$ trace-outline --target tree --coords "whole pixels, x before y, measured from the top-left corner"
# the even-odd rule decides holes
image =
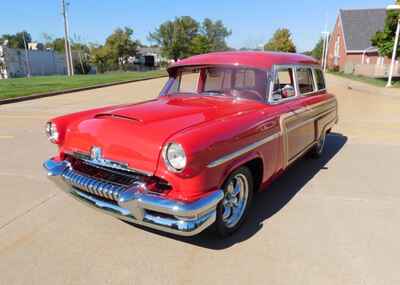
[[[50,41],[45,43],[45,47],[48,48],[49,48],[59,53],[64,53],[65,51],[65,42],[64,38],[57,38],[53,40],[51,38]]]
[[[114,64],[122,65],[126,62],[128,58],[136,55],[137,49],[140,43],[132,38],[133,33],[133,29],[126,27],[124,29],[118,28],[109,36],[106,40],[105,46],[108,48],[111,53],[111,59]]]
[[[383,31],[378,31],[371,39],[372,44],[377,48],[380,55],[382,56],[391,57],[393,51],[394,45],[395,34],[399,17],[400,17],[400,11],[388,11],[386,17],[384,26]],[[398,46],[397,49],[397,56],[400,56],[400,51]],[[396,2],[400,5],[400,1]]]
[[[207,18],[203,20],[201,31],[202,31],[202,35],[208,39],[208,42],[210,47],[210,51],[224,51],[229,49],[228,45],[226,43],[226,38],[232,34],[233,33],[224,26],[222,21],[220,20],[214,22]]]
[[[231,35],[231,31],[226,28],[220,20],[214,22],[207,18],[201,24],[189,16],[176,17],[173,21],[166,21],[157,28],[155,32],[149,34],[149,40],[154,41],[161,47],[164,56],[175,60],[197,54],[208,53],[206,52],[228,50],[229,48],[226,42],[226,38]]]
[[[293,52],[296,52],[296,48],[291,38],[291,34],[289,30],[285,28],[281,28],[283,29],[278,29],[274,34],[272,38],[265,44],[264,49],[264,50],[269,51]]]
[[[92,63],[96,64],[100,73],[109,70],[120,68],[124,68],[128,58],[136,55],[138,46],[140,46],[140,42],[132,38],[133,32],[132,28],[125,27],[124,29],[118,28],[107,38],[104,45],[92,45],[90,49]]]
[[[312,50],[310,55],[316,59],[320,60],[322,59],[322,55],[323,51],[324,42],[323,38],[320,38],[320,39]]]
[[[186,57],[191,55],[193,51],[192,46],[193,41],[196,36],[198,36],[199,27],[199,23],[189,16],[176,17],[173,21],[167,21],[162,24],[157,28],[155,32],[149,34],[149,40],[155,41],[162,49],[162,53],[165,57],[170,58],[175,60]],[[203,39],[196,39],[197,42],[203,42]]]
[[[24,41],[24,36],[25,38],[26,43],[28,46],[28,43],[32,42],[32,39],[30,34],[26,31],[22,31],[15,34],[3,34],[1,38],[0,39],[0,43],[5,44],[7,41],[7,46],[11,48],[16,48],[23,49],[25,48]]]

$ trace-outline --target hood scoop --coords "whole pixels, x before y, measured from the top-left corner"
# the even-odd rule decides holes
[[[141,122],[141,120],[137,118],[133,118],[131,117],[118,114],[108,113],[99,113],[101,114],[97,114],[93,117],[96,119],[113,119],[126,120],[136,122]]]

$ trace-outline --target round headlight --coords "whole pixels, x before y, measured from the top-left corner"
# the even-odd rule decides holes
[[[56,124],[52,122],[48,122],[46,125],[46,133],[48,137],[49,140],[54,143],[58,141],[59,137],[59,132],[58,132]]]
[[[174,143],[170,143],[164,147],[163,156],[166,165],[168,169],[169,170],[175,172],[180,172],[185,168],[187,161],[186,155],[183,148],[180,144]]]

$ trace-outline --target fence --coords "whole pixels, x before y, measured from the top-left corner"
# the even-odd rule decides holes
[[[353,73],[356,75],[360,75],[368,77],[379,78],[386,78],[389,76],[390,68],[390,64],[355,64],[353,67]],[[394,77],[400,77],[400,65],[398,61],[397,61],[395,65],[395,66],[393,74]]]

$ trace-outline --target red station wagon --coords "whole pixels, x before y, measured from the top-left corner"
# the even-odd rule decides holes
[[[59,154],[43,163],[48,176],[59,187],[77,199],[120,219],[162,231],[185,236],[195,235],[212,225],[219,235],[226,236],[238,229],[245,218],[255,192],[262,190],[291,164],[305,153],[311,153],[315,158],[322,155],[327,134],[338,120],[336,97],[326,91],[324,76],[315,60],[304,55],[266,52],[220,52],[190,57],[173,64],[168,68],[169,78],[158,98],[144,102],[89,110],[54,118],[47,123],[46,130],[49,140],[59,146]]]

